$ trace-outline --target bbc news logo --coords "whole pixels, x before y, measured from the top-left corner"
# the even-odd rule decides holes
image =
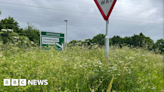
[[[5,79],[3,80],[3,84],[4,86],[26,86],[27,85],[27,83],[26,83],[26,79],[11,79],[11,81],[10,81],[10,79]],[[28,85],[48,85],[48,80],[46,79],[45,80],[28,80]],[[12,82],[10,83],[10,82]],[[18,84],[19,84],[19,85]]]

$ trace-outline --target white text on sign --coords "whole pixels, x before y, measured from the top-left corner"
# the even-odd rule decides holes
[[[46,37],[42,37],[42,43],[45,44],[55,44],[55,42],[59,42],[59,38],[52,38]]]

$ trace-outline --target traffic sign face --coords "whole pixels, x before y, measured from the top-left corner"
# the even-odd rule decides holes
[[[103,20],[108,20],[109,17],[112,11],[117,0],[94,0],[103,17],[105,19]]]
[[[64,34],[62,33],[49,32],[45,32],[41,31],[40,36],[40,43],[41,47],[47,47],[46,50],[50,50],[49,46],[54,46],[52,47],[56,46],[57,48],[57,50],[62,50],[63,49],[63,45],[61,44],[64,44]]]

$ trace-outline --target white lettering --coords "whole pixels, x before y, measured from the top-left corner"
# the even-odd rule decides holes
[[[38,85],[40,85],[41,84],[42,86],[44,81],[40,80],[39,82],[38,80]]]
[[[46,80],[48,79],[44,80],[44,85],[48,85],[48,80]]]
[[[33,80],[33,85],[37,85],[37,81],[39,80]]]
[[[33,81],[31,80],[32,81],[28,80],[28,85],[33,85]]]
[[[48,80],[46,79],[44,80],[28,80],[28,85],[38,85],[36,84],[41,85],[48,85]]]

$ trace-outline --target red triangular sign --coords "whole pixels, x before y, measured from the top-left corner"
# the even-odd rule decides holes
[[[108,20],[109,17],[112,11],[117,0],[94,0],[103,17],[104,17],[104,20]]]

